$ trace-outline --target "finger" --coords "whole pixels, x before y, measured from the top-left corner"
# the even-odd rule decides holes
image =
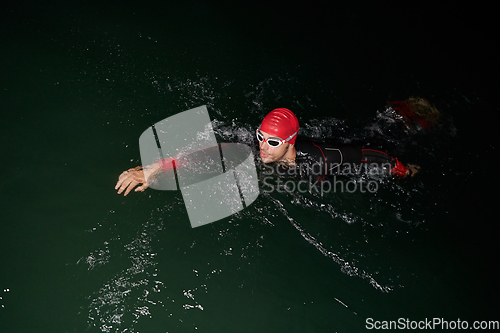
[[[122,179],[127,177],[128,176],[130,172],[128,170],[123,172],[119,175],[119,179]]]
[[[127,196],[136,185],[138,185],[138,182],[134,181],[132,181],[128,186],[125,191],[124,196]]]
[[[130,169],[121,173],[118,180],[116,186],[115,184],[115,189],[118,189],[125,179],[130,176]]]
[[[149,187],[149,185],[145,183],[145,184],[142,185],[136,188],[135,191],[138,192],[138,191],[142,192]]]
[[[125,180],[123,179],[119,179],[116,184],[115,186],[115,190],[119,188],[123,182]]]
[[[137,175],[137,171],[139,170],[143,170],[141,166],[138,167],[134,168],[131,168],[121,173],[118,180],[116,186],[115,184],[115,189],[118,189],[121,185],[126,179],[131,177],[135,179]]]
[[[118,190],[118,194],[120,194],[133,182],[133,178],[130,177],[126,179],[120,184],[120,186]]]
[[[131,174],[127,174],[125,175],[120,177],[116,185],[115,184],[115,189],[117,189],[121,187],[124,183],[128,184],[133,179],[133,175]]]

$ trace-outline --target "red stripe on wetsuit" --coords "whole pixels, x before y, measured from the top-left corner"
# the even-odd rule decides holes
[[[408,170],[406,166],[396,158],[389,155],[383,152],[371,149],[362,149],[363,157],[362,162],[383,162],[383,160],[390,163],[393,167],[390,171],[390,173],[396,176],[400,177],[404,177]],[[368,160],[371,156],[374,160]]]

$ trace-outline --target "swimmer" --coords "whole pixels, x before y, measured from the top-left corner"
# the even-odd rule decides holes
[[[347,167],[358,168],[363,165],[378,166],[388,174],[400,177],[414,176],[420,168],[412,164],[405,165],[396,158],[378,150],[365,148],[354,145],[338,145],[301,137],[298,137],[299,123],[297,118],[293,112],[285,108],[280,108],[272,111],[265,117],[255,132],[259,143],[260,158],[264,164],[274,167],[280,175],[295,177],[308,178],[312,181],[322,181],[333,175],[344,172]],[[143,191],[149,187],[147,180],[153,174],[162,171],[172,171],[172,158],[144,168],[140,166],[124,171],[120,176],[115,188],[119,194],[124,193],[125,197],[134,187],[136,191]]]
[[[419,171],[419,167],[414,165],[406,165],[397,159],[381,151],[356,145],[337,144],[325,142],[303,137],[298,137],[299,123],[294,113],[286,108],[272,110],[263,120],[256,133],[259,144],[260,155],[262,162],[274,165],[278,174],[290,176],[297,178],[307,178],[312,181],[324,180],[337,174],[351,173],[355,170],[360,170],[363,166],[378,167],[379,171],[399,177],[413,176]]]

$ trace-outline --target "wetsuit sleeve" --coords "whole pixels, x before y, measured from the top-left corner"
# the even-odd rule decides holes
[[[160,160],[160,165],[163,170],[163,171],[168,173],[173,172],[175,167],[177,167],[176,162],[177,164],[177,159],[175,158],[165,158]]]
[[[379,165],[390,165],[390,174],[400,177],[404,177],[408,170],[406,166],[396,158],[392,157],[387,154],[383,152],[371,149],[362,149],[362,155],[363,153],[362,162],[381,164]]]
[[[181,154],[172,158],[163,158],[159,160],[160,165],[164,172],[173,172],[174,170],[185,169],[190,169],[190,172],[198,172],[194,170],[201,164],[206,165],[206,172],[216,172],[222,168],[220,146],[216,146]],[[220,161],[219,164],[215,161]]]

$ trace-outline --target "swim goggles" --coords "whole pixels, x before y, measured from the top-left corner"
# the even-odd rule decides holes
[[[273,138],[273,137],[266,139],[262,133],[261,134],[260,127],[256,130],[256,135],[259,142],[263,142],[268,144],[271,147],[278,147],[292,139],[297,133],[297,132],[290,136],[286,139],[284,140],[277,138]]]

